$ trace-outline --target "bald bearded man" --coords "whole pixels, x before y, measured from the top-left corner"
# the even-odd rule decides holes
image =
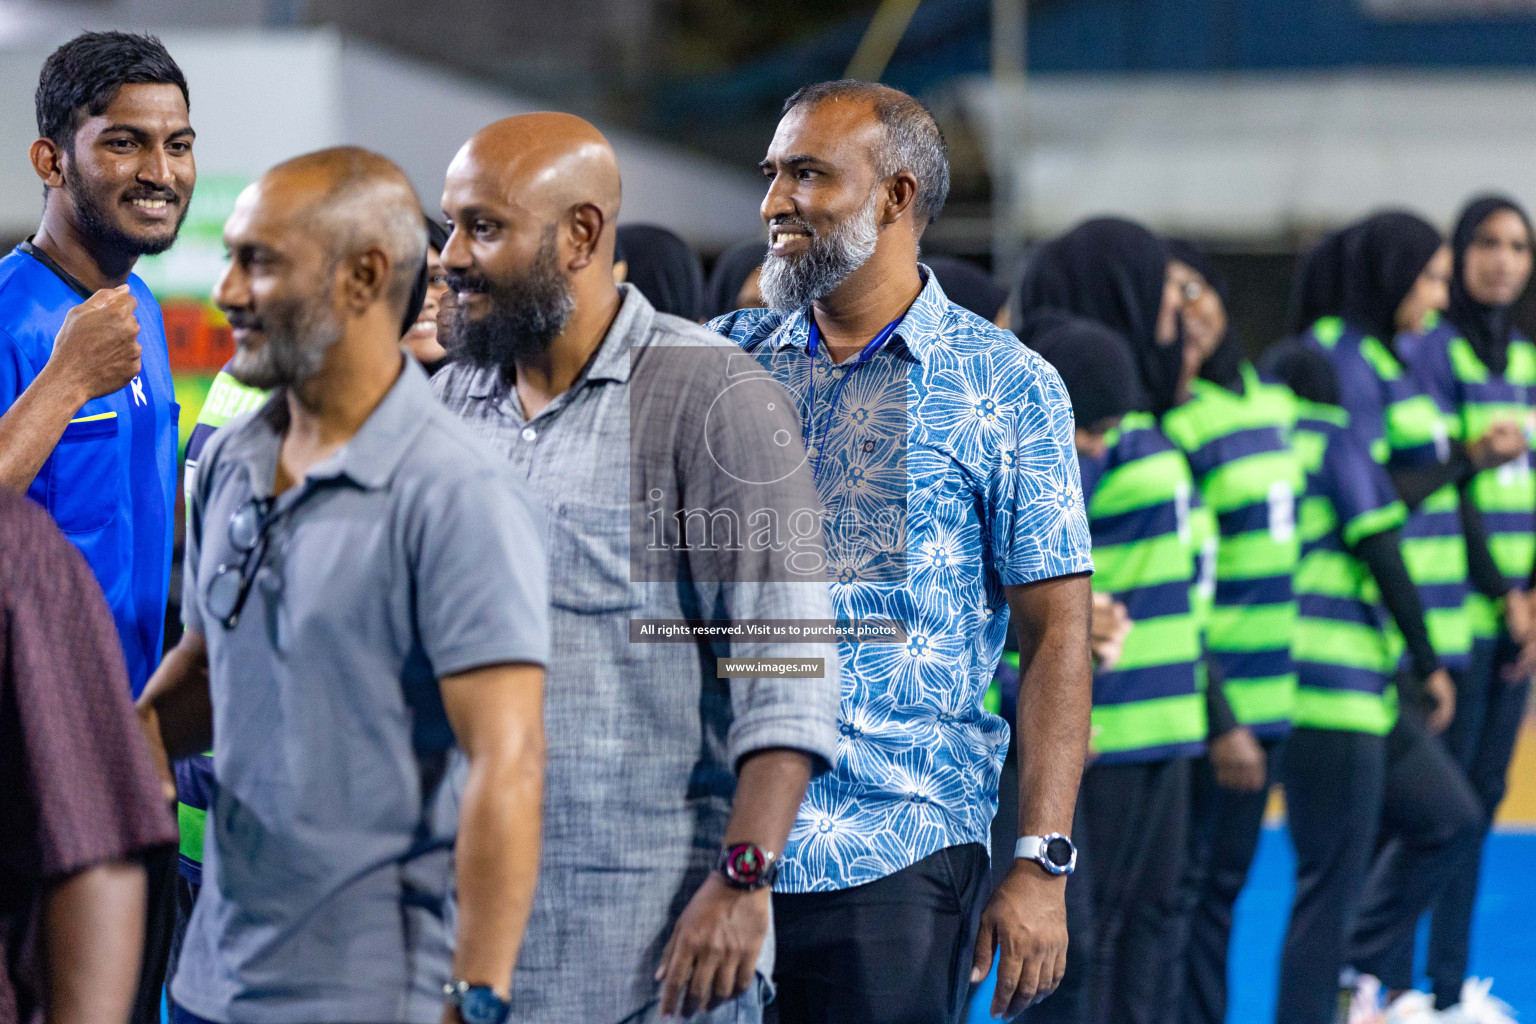
[[[548,761],[540,884],[512,991],[513,1020],[545,1024],[619,1024],[676,1013],[711,1022],[757,1022],[772,969],[770,888],[787,834],[812,773],[825,769],[836,742],[837,667],[834,646],[746,638],[764,620],[830,620],[818,511],[789,397],[732,348],[689,321],[659,313],[630,284],[615,286],[611,273],[620,184],[612,149],[592,125],[566,114],[535,114],[498,121],[469,139],[449,167],[442,205],[452,231],[441,258],[457,303],[448,348],[457,361],[433,379],[439,396],[497,448],[546,503],[551,566],[552,648],[546,710]],[[705,621],[718,632],[649,643],[648,621]],[[771,520],[788,543],[748,545],[736,527]],[[794,678],[764,676],[775,658],[812,659]]]
[[[277,389],[261,408],[232,419],[205,444],[188,506],[182,640],[151,679],[139,704],[146,731],[163,760],[204,751],[218,737],[201,888],[173,984],[177,1021],[309,1024],[322,1021],[499,1024],[536,876],[542,770],[542,666],[548,655],[546,574],[537,508],[498,458],[433,400],[424,372],[398,346],[427,245],[419,202],[399,168],[367,150],[341,147],[281,163],[240,195],[223,235],[232,259],[214,295],[232,325],[238,351],[228,370],[246,386]],[[457,936],[450,934],[450,893],[457,888]]]

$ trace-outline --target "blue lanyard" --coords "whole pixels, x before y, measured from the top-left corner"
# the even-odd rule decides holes
[[[813,479],[819,480],[819,471],[821,460],[825,452],[825,434],[817,432],[815,382],[815,364],[820,338],[819,330],[812,316],[807,348],[811,361],[811,371],[808,383],[809,407],[805,444],[808,450],[816,438],[820,437],[812,467]],[[846,365],[846,369],[837,383],[831,397],[826,425],[828,433],[843,388],[857,367],[869,361],[892,338],[905,316],[889,323],[863,348],[852,362]]]

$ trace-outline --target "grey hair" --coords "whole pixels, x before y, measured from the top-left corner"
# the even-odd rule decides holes
[[[290,172],[322,169],[333,177],[328,187],[308,212],[327,239],[331,258],[336,263],[354,253],[377,245],[390,259],[391,271],[385,290],[385,301],[403,311],[421,274],[426,259],[427,231],[423,211],[410,180],[391,160],[360,147],[343,146],[290,159],[273,170]]]
[[[857,100],[869,102],[883,128],[884,140],[874,155],[877,171],[883,180],[904,170],[911,172],[917,180],[918,188],[913,207],[917,221],[922,225],[935,219],[944,205],[950,187],[950,173],[946,142],[931,112],[920,102],[911,96],[881,84],[849,79],[807,85],[796,91],[784,103],[781,116],[802,105],[812,105],[829,100]]]

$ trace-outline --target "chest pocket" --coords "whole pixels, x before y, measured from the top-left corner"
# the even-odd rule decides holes
[[[588,614],[610,613],[636,607],[640,602],[640,587],[630,582],[630,521],[628,507],[618,508],[567,501],[558,503],[551,511],[549,530],[549,555],[552,604],[570,611]]]
[[[74,420],[68,424],[51,456],[46,499],[47,510],[64,533],[81,534],[99,530],[112,520],[117,508],[123,473],[117,440],[119,425],[118,415],[114,412]]]

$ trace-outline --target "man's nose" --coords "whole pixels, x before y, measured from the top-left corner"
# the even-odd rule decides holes
[[[765,223],[771,223],[776,216],[795,216],[797,212],[790,195],[791,187],[788,181],[781,176],[775,176],[770,183],[760,207],[760,214]]]

